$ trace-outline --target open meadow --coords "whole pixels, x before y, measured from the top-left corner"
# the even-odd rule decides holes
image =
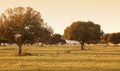
[[[12,46],[4,46],[6,47],[0,46],[0,71],[120,71],[120,47],[114,47],[112,46],[106,47],[98,45],[95,46],[91,45],[87,45],[85,49],[87,50],[80,50],[80,46],[78,45],[65,45],[53,46],[55,45],[50,46],[46,45],[48,46],[41,47],[36,45],[30,46],[23,46],[23,56],[19,56],[17,55],[18,49],[19,48],[15,45],[10,45]]]

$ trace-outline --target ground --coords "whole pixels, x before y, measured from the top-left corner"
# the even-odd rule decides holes
[[[0,46],[0,71],[120,71],[120,47],[114,47],[112,46],[106,47],[99,45],[93,46],[95,45],[87,45],[85,49],[87,50],[80,50],[80,46],[78,45],[61,45],[57,46],[51,45],[53,46],[47,46],[41,47],[36,45],[30,46],[23,46],[23,54],[22,56],[18,56],[17,53],[18,49],[17,46],[13,45],[9,46],[5,46],[7,47]]]

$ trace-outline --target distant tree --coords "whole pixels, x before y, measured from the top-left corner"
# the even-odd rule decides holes
[[[102,35],[103,31],[102,33],[100,26],[101,25],[95,24],[94,23],[90,21],[86,22],[80,21],[76,21],[78,22],[73,22],[72,25],[71,25],[64,30],[64,35],[62,36],[66,39],[71,40],[76,40],[80,42],[81,44],[81,49],[84,49],[84,45],[85,47],[84,43],[91,42],[92,43],[96,41],[99,41],[101,37],[103,34]]]
[[[111,34],[106,34],[101,38],[100,43],[102,44],[106,44],[107,46],[110,41],[109,37],[110,37]]]
[[[115,46],[119,46],[118,45],[120,42],[120,33],[119,32],[117,33],[112,33],[109,38],[109,41],[115,45]]]
[[[0,39],[0,47],[2,43],[3,46],[6,46],[6,43],[8,43],[8,41],[3,39]]]
[[[56,44],[61,43],[62,44],[66,43],[64,39],[62,39],[62,35],[58,34],[53,34],[51,37],[52,44]]]
[[[4,20],[3,17],[4,17],[3,14],[0,18],[0,26],[1,24],[0,29],[0,47],[2,43],[3,45],[4,43],[4,47],[6,42],[7,44],[7,40],[4,40],[6,39],[2,36],[3,28],[4,25],[2,24]]]
[[[50,34],[48,35],[52,34],[51,30],[47,28],[47,25],[46,25],[41,17],[40,13],[33,9],[29,7],[23,8],[25,7],[18,7],[14,8],[10,8],[8,9],[3,13],[2,13],[0,17],[1,21],[0,26],[1,29],[0,34],[2,34],[2,38],[3,37],[11,43],[15,43],[17,44],[19,48],[19,52],[17,53],[21,54],[22,52],[22,44],[27,43],[33,44],[33,43],[37,42],[38,38],[42,39],[43,37],[43,32],[46,31],[48,32],[45,32]],[[44,34],[44,38],[46,35],[47,34]]]
[[[62,39],[61,39],[60,43],[62,44],[66,44],[66,40]]]
[[[42,38],[38,37],[38,41],[41,42],[42,46],[44,45],[42,44],[51,44],[51,35],[53,34],[50,34],[54,32],[52,31],[51,32],[47,30],[50,30],[48,29],[52,30],[51,29],[52,28],[45,29],[47,28],[41,30],[44,30],[40,33],[43,33],[41,34]]]
[[[1,42],[2,38],[2,33],[0,32],[0,45],[1,47],[2,40]],[[2,19],[0,17],[0,25],[2,23]],[[2,31],[1,27],[0,26],[0,30],[1,31]]]

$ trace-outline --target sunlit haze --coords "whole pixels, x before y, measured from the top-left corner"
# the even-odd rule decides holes
[[[100,24],[102,29],[105,33],[120,32],[120,0],[0,0],[0,13],[2,13],[5,9],[10,8],[12,8],[20,6],[27,7],[29,6],[38,11],[41,13],[42,17],[47,24],[53,28],[55,33],[63,34],[65,28],[71,24],[75,21],[92,21],[97,24]]]

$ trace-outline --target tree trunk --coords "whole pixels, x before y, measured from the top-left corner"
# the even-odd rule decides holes
[[[83,44],[81,44],[81,49],[84,50],[85,45]]]
[[[84,50],[85,45],[83,39],[80,43],[81,45],[81,49]]]
[[[18,44],[17,43],[18,47],[18,54],[21,55],[22,51],[22,45]]]

